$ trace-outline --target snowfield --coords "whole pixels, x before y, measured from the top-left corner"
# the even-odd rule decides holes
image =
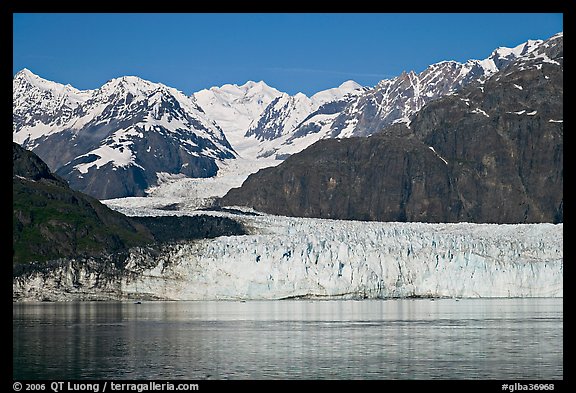
[[[159,185],[146,189],[147,197],[132,197],[103,200],[109,207],[129,216],[140,215],[152,216],[161,215],[176,215],[193,214],[196,209],[211,206],[216,198],[224,196],[230,189],[240,187],[250,174],[254,173],[263,168],[277,166],[282,162],[273,158],[261,159],[250,159],[239,157],[238,158],[216,161],[219,168],[217,176],[206,178],[190,178],[181,174],[157,173]]]
[[[133,250],[128,259],[127,270],[116,280],[102,281],[101,274],[73,263],[62,266],[49,275],[38,273],[27,278],[14,280],[13,291],[18,300],[60,300],[151,299],[184,300],[318,298],[478,297],[563,297],[563,224],[528,224],[524,225],[391,223],[346,221],[265,216],[234,215],[250,229],[251,234],[179,243],[164,247],[157,255],[141,250]]]

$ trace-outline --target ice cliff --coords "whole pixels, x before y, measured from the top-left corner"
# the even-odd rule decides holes
[[[64,261],[48,272],[32,272],[13,279],[14,300],[68,300],[145,299],[195,300],[204,299],[278,299],[295,297],[348,298],[449,297],[563,297],[563,224],[539,224],[507,225],[459,223],[455,224],[389,223],[256,216],[241,218],[254,234],[242,236],[229,236],[164,246],[159,250],[133,249],[122,267],[104,272],[88,262]]]

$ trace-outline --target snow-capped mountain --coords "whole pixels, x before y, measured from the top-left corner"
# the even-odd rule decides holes
[[[250,124],[242,136],[239,127],[230,139],[235,138],[232,144],[241,156],[255,158],[274,158],[281,160],[304,149],[320,139],[336,137],[366,136],[380,131],[386,126],[398,122],[409,123],[409,118],[429,102],[457,91],[475,81],[482,81],[505,67],[516,59],[527,56],[542,44],[543,40],[530,40],[513,48],[502,47],[495,49],[489,57],[483,60],[470,60],[464,63],[453,61],[445,61],[434,64],[417,75],[414,71],[403,72],[400,76],[382,81],[372,88],[363,87],[353,81],[346,81],[338,87],[319,92],[310,97],[300,93],[293,96],[283,93],[276,95],[264,109],[250,122],[243,116],[237,124]],[[236,104],[229,101],[225,104],[235,109]]]
[[[302,121],[324,104],[341,100],[346,96],[357,94],[363,91],[363,87],[351,80],[343,83],[338,88],[332,88],[316,93],[311,98],[302,93],[298,93],[293,96],[283,93],[272,101],[263,111],[257,120],[253,122],[247,130],[245,136],[247,137],[254,136],[259,140],[270,140],[279,138],[292,132],[299,126]]]
[[[318,140],[331,137],[331,127],[334,120],[348,105],[370,89],[366,87],[363,87],[355,82],[351,81],[347,81],[338,87],[339,94],[334,94],[336,89],[329,89],[316,94],[311,98],[320,105],[294,128],[281,142],[278,147],[274,149],[277,157],[286,157],[302,150]]]
[[[257,121],[253,123],[246,133],[247,137],[254,135],[259,140],[269,140],[276,139],[294,132],[301,124],[301,123],[322,106],[331,103],[339,102],[346,97],[358,95],[364,91],[365,89],[354,81],[346,81],[338,87],[318,92],[309,98],[301,92],[291,96],[285,93],[278,97],[266,108]]]
[[[326,132],[319,132],[344,108],[346,103],[365,92],[366,88],[350,80],[343,83],[338,87],[321,91],[309,97],[301,93],[291,96],[285,93],[278,97],[268,105],[258,119],[254,121],[244,136],[253,139],[252,146],[257,146],[257,149],[252,149],[249,153],[258,158],[269,157],[273,156],[281,160],[290,155],[302,150],[326,135]]]
[[[380,131],[386,126],[398,122],[409,123],[409,119],[426,104],[434,100],[457,91],[475,81],[482,81],[505,67],[518,58],[527,56],[542,44],[543,40],[531,40],[512,48],[499,48],[493,51],[489,57],[483,60],[469,60],[464,63],[453,61],[445,61],[434,64],[418,74],[413,71],[403,73],[398,77],[381,81],[373,88],[349,104],[334,120],[330,126],[332,137],[366,136]]]
[[[221,130],[202,110],[193,99],[173,88],[131,76],[112,79],[98,89],[83,91],[45,80],[25,69],[14,76],[13,85],[13,140],[36,153],[59,175],[69,181],[71,187],[99,198],[108,198],[139,195],[144,195],[144,190],[157,182],[158,173],[180,174],[192,177],[213,177],[218,169],[215,161],[236,157],[234,152]]]
[[[514,70],[523,71],[530,69],[542,70],[543,64],[549,64],[557,66],[563,66],[563,33],[561,32],[544,41],[528,41],[532,43],[531,50],[527,51],[512,62],[508,63],[510,68],[514,67]],[[508,68],[505,72],[509,73]]]
[[[227,84],[220,87],[213,87],[194,93],[193,96],[198,104],[211,119],[215,121],[224,132],[228,140],[234,147],[243,141],[244,135],[254,120],[257,119],[271,102],[278,97],[284,94],[276,89],[269,86],[263,81],[258,82],[248,81],[243,85]]]
[[[321,91],[308,98],[303,92],[292,96],[266,85],[263,81],[257,82],[250,81],[241,86],[229,84],[202,90],[193,94],[195,100],[208,116],[218,124],[239,156],[247,159],[278,158],[300,151],[320,138],[316,136],[300,139],[308,134],[317,132],[313,127],[326,124],[327,114],[332,119],[336,112],[341,110],[351,97],[362,93],[368,89],[349,79],[337,87]]]
[[[353,80],[349,80],[344,82],[337,87],[324,90],[316,93],[312,95],[311,100],[318,106],[320,106],[330,102],[334,102],[342,100],[345,97],[352,95],[358,95],[367,89]]]
[[[310,113],[314,110],[315,104],[309,97],[302,93],[298,93],[293,96],[284,93],[273,101],[265,110],[256,123],[249,128],[245,135],[246,137],[254,136],[260,140],[270,140],[279,138],[292,130]]]
[[[271,214],[339,219],[390,221],[506,223],[563,222],[563,35],[556,35],[481,82],[471,83],[459,90],[428,103],[412,116],[409,123],[391,124],[369,137],[336,139],[327,138],[290,157],[278,165],[250,175],[240,189],[231,189],[220,201],[221,206],[245,206]],[[417,76],[405,74],[403,83],[416,87]]]
[[[70,86],[45,80],[24,69],[13,78],[13,140],[36,153],[58,174],[68,180],[73,188],[101,198],[144,195],[146,189],[158,183],[159,174],[195,177],[210,177],[215,175],[222,160],[239,157],[252,161],[248,167],[253,168],[274,164],[322,139],[371,135],[394,123],[410,123],[411,117],[427,104],[448,94],[453,94],[473,82],[485,80],[518,59],[543,60],[540,49],[553,44],[550,40],[529,40],[513,48],[497,48],[487,59],[464,62],[446,61],[432,65],[420,73],[406,72],[395,78],[382,81],[372,88],[363,87],[352,81],[345,82],[338,87],[319,92],[310,97],[300,93],[292,96],[274,89],[263,82],[248,82],[240,86],[231,84],[203,90],[188,97],[174,88],[133,77],[114,78],[99,89],[82,91]],[[267,164],[251,165],[264,159]]]
[[[69,85],[65,85],[42,79],[27,69],[23,69],[15,75],[13,82],[13,117],[14,141],[21,143],[27,139],[36,139],[40,136],[56,131],[81,113],[80,106],[90,98],[90,92],[78,90]],[[28,132],[21,133],[22,129]]]

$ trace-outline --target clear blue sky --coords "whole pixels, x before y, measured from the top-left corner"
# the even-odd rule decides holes
[[[399,75],[403,70],[419,72],[431,64],[444,60],[484,59],[498,46],[515,46],[529,39],[545,39],[563,30],[563,15],[530,13],[408,14],[315,13],[231,14],[93,14],[24,13],[13,15],[13,73],[25,67],[44,78],[83,89],[97,88],[110,79],[126,75],[135,75],[154,82],[161,82],[189,94],[202,89],[229,83],[242,84],[249,80],[263,80],[273,87],[291,94],[301,91],[309,96],[320,90],[336,86],[350,78],[366,86],[374,86],[378,81]]]

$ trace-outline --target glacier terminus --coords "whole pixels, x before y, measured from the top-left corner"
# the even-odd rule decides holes
[[[104,272],[95,268],[90,263],[68,260],[49,272],[33,272],[17,278],[13,281],[14,300],[124,300],[129,299],[184,300],[226,300],[308,298],[335,299],[446,297],[464,298],[495,297],[563,297],[563,224],[439,224],[347,221],[258,215],[239,218],[252,232],[248,235],[223,237],[166,245],[157,253],[140,247],[132,249],[122,268]]]

